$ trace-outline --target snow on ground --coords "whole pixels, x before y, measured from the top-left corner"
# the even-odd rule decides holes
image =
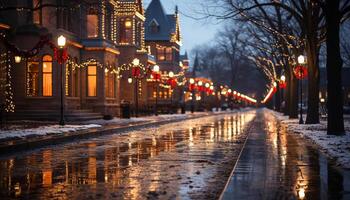
[[[75,132],[79,131],[93,128],[97,128],[108,125],[113,126],[124,126],[150,122],[168,121],[186,119],[192,117],[210,115],[210,112],[194,112],[196,113],[180,114],[167,114],[155,116],[148,116],[136,118],[124,119],[118,118],[114,118],[111,120],[102,120],[104,119],[97,120],[93,120],[82,122],[80,124],[60,126],[58,125],[43,125],[38,127],[32,128],[12,128],[9,130],[1,130],[0,135],[0,140],[10,140],[14,138],[27,138],[37,136],[42,136],[55,134],[59,134],[71,132]],[[214,113],[219,113],[232,112],[228,110],[229,111],[220,111]]]
[[[346,119],[345,124],[346,134],[342,136],[327,135],[327,123],[325,120],[321,120],[320,124],[315,124],[311,125],[305,124],[299,124],[299,119],[290,119],[282,114],[274,111],[272,111],[276,117],[278,117],[281,121],[287,128],[290,131],[301,135],[310,139],[319,146],[320,146],[323,151],[331,157],[335,158],[338,164],[339,164],[345,168],[350,168],[350,120]]]
[[[97,128],[101,127],[101,125],[95,124],[88,124],[86,125],[67,125],[63,126],[57,125],[42,126],[37,128],[25,129],[4,130],[1,131],[0,135],[0,139],[21,138],[31,136],[41,136],[45,135],[62,133],[73,132],[84,130],[92,128]]]

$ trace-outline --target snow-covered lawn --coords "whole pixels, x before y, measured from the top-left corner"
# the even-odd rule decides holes
[[[78,124],[73,125],[71,124],[63,126],[55,125],[40,125],[37,127],[28,128],[24,128],[20,126],[13,126],[8,130],[0,130],[0,141],[6,141],[17,138],[23,139],[37,136],[41,136],[74,132],[95,128],[99,128],[105,126],[129,126],[137,124],[153,122],[169,121],[174,120],[178,120],[185,119],[198,116],[203,116],[213,114],[209,112],[194,112],[196,113],[178,114],[169,114],[154,116],[149,116],[136,118],[124,119],[118,118],[114,118],[111,120],[102,120],[104,119],[97,120],[93,120],[82,122]],[[219,111],[219,113],[226,113],[232,111]],[[35,123],[34,121],[29,123]]]
[[[274,111],[272,111],[275,116],[277,116],[279,120],[281,120],[282,124],[286,126],[289,131],[299,134],[310,139],[315,143],[327,154],[332,158],[336,159],[337,163],[346,168],[350,168],[350,121],[346,118],[345,123],[346,134],[342,136],[327,135],[327,123],[325,120],[321,120],[320,124],[309,125],[305,124],[299,124],[299,119],[290,119],[282,114]]]
[[[89,124],[85,125],[67,125],[63,126],[55,125],[42,126],[37,128],[25,129],[4,130],[1,130],[0,137],[0,139],[21,138],[32,136],[39,136],[62,133],[73,132],[89,129],[93,128],[97,128],[101,127],[101,125],[95,124]]]

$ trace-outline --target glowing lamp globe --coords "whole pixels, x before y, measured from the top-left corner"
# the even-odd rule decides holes
[[[174,74],[171,70],[168,75],[169,75],[170,78],[173,78],[174,76]]]
[[[200,80],[198,83],[199,86],[202,86],[203,84],[202,80],[201,82]]]
[[[141,61],[137,58],[134,58],[132,62],[133,65],[135,66],[139,66],[140,62]]]
[[[302,55],[298,56],[297,60],[298,58],[298,63],[300,64],[304,64],[305,62],[305,57]]]
[[[21,57],[19,56],[15,56],[14,59],[15,59],[15,63],[20,63],[21,61]]]
[[[195,82],[196,81],[192,78],[190,78],[190,82],[189,80],[190,84],[194,84]]]
[[[132,83],[132,78],[128,78],[128,83]]]
[[[209,88],[210,86],[209,82],[208,84],[207,82],[205,85],[206,88]]]
[[[61,48],[63,48],[66,44],[66,38],[62,35],[58,37],[57,41],[57,45]]]
[[[280,80],[284,82],[286,79],[286,78],[283,74],[280,79],[282,79]]]
[[[160,71],[160,67],[157,65],[156,64],[153,68],[154,73],[155,72],[159,72]]]

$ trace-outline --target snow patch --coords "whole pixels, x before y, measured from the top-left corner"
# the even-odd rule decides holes
[[[331,135],[327,135],[327,122],[321,119],[320,124],[299,124],[299,119],[290,119],[286,116],[284,116],[280,113],[274,111],[270,111],[282,122],[282,124],[286,126],[287,130],[301,135],[302,136],[308,138],[315,143],[327,154],[331,157],[335,159],[339,164],[345,168],[350,168],[350,122],[349,118],[345,117],[345,124],[346,134],[341,136]]]
[[[36,128],[27,129],[13,130],[9,130],[1,131],[0,135],[0,139],[21,138],[22,138],[30,136],[41,136],[53,134],[57,134],[70,132],[74,132],[93,128],[97,128],[101,127],[101,125],[95,124],[88,124],[86,125],[67,125],[63,126],[57,125],[43,126]]]

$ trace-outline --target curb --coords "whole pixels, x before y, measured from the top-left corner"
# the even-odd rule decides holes
[[[210,115],[202,115],[185,118],[159,121],[155,122],[147,122],[131,126],[127,125],[119,127],[111,128],[98,128],[86,130],[79,131],[74,134],[70,134],[64,133],[61,135],[50,138],[40,138],[29,141],[28,140],[19,142],[18,143],[1,145],[0,148],[0,156],[2,156],[16,152],[26,151],[47,146],[61,144],[78,140],[92,138],[101,136],[105,135],[118,134],[131,130],[136,130],[144,128],[148,128],[154,126],[158,126],[188,120],[206,117],[235,113],[237,111],[230,111],[232,112],[218,113],[214,113]]]
[[[237,160],[232,170],[226,183],[224,188],[221,193],[218,199],[219,200],[223,200],[224,193],[225,193],[227,189],[232,177],[233,177],[234,172],[237,166],[243,151],[244,150],[249,137],[251,132],[251,128],[252,128],[254,121],[255,123],[256,116],[251,122],[248,128],[247,127],[248,134],[245,140],[241,150],[237,158]]]

